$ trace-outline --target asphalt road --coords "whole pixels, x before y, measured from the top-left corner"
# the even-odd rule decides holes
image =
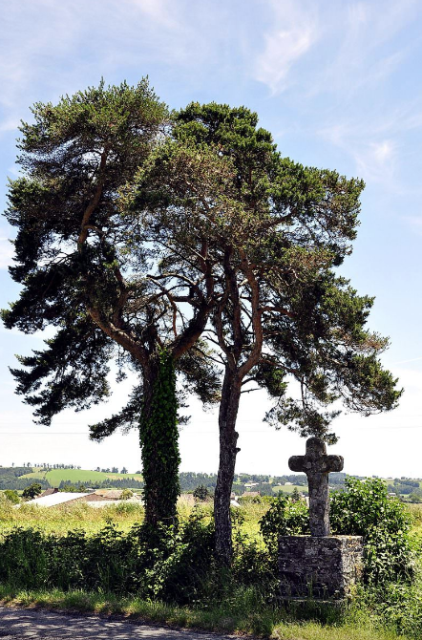
[[[27,640],[32,639],[55,640],[59,639],[86,640],[136,640],[140,639],[165,640],[228,640],[229,636],[219,636],[215,634],[199,632],[174,630],[114,619],[90,615],[79,615],[56,613],[43,610],[30,610],[0,607],[0,640]]]

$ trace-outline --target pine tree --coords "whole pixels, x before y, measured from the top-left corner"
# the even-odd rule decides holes
[[[171,245],[163,248],[151,240],[155,232],[155,221],[142,228],[120,213],[120,193],[164,136],[168,122],[167,109],[143,79],[135,88],[125,84],[106,88],[103,84],[62,98],[57,105],[37,103],[32,110],[34,123],[22,123],[19,162],[24,174],[10,183],[7,219],[18,231],[15,243],[15,265],[10,270],[13,279],[23,286],[20,297],[2,316],[5,326],[29,333],[51,326],[57,330],[44,349],[18,358],[23,368],[11,370],[18,383],[17,390],[33,408],[38,423],[49,425],[56,414],[68,407],[80,411],[107,398],[110,394],[109,363],[115,358],[122,378],[128,366],[137,374],[138,382],[126,407],[119,413],[91,427],[91,438],[102,439],[119,428],[140,427],[144,473],[148,479],[147,520],[153,525],[159,520],[170,522],[174,519],[178,477],[173,464],[172,477],[159,474],[160,460],[178,449],[177,412],[172,413],[174,424],[156,424],[154,430],[142,428],[151,423],[164,349],[171,366],[186,374],[189,386],[199,376],[198,394],[212,398],[217,379],[199,351],[192,350],[206,324],[210,309],[207,257],[199,256],[192,268],[201,280],[195,289],[188,285],[183,271],[174,273],[170,282],[160,276],[161,265],[171,256]],[[177,405],[174,375],[169,390],[172,406]],[[169,484],[175,487],[172,506],[168,500]],[[169,507],[166,513],[159,505],[165,502]]]
[[[132,208],[160,222],[160,228],[178,244],[179,269],[186,267],[199,247],[205,247],[209,258],[213,308],[204,338],[217,347],[210,357],[220,364],[224,372],[219,413],[220,459],[215,498],[216,553],[223,563],[230,564],[231,554],[230,496],[238,453],[236,423],[241,395],[255,388],[266,388],[274,402],[266,417],[277,426],[284,424],[305,436],[315,435],[329,442],[336,440],[329,423],[339,414],[337,410],[327,410],[335,400],[342,400],[348,408],[366,414],[395,408],[401,394],[391,374],[383,368],[378,358],[389,342],[365,327],[374,300],[367,296],[359,296],[346,280],[336,274],[336,269],[351,252],[357,229],[363,181],[347,179],[334,171],[305,167],[280,155],[269,132],[257,126],[257,115],[244,107],[233,109],[226,105],[193,103],[177,115],[172,140],[162,147],[138,175],[138,190],[132,193]],[[299,385],[300,399],[288,394],[290,380]]]

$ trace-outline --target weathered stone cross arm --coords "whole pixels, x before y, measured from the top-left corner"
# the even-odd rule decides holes
[[[307,475],[309,488],[309,501],[310,523],[311,535],[317,537],[330,535],[329,514],[328,475],[331,472],[338,472],[342,471],[344,464],[344,460],[342,456],[326,454],[326,446],[324,442],[315,436],[307,440],[306,445],[306,455],[302,456],[292,456],[289,460],[289,467],[292,471],[305,473]]]
[[[292,471],[301,472],[308,474],[310,470],[314,470],[319,473],[341,472],[344,465],[344,460],[342,456],[336,455],[327,455],[318,461],[318,470],[315,469],[314,461],[306,456],[292,456],[289,460],[289,467]]]

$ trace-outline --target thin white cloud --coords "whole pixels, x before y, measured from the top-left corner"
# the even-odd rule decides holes
[[[175,64],[188,60],[191,41],[187,35],[186,22],[178,17],[177,8],[168,0],[123,0],[119,3],[109,0],[91,0],[88,4],[71,0],[23,0],[18,3],[12,3],[2,18],[0,25],[0,105],[2,112],[0,119],[0,133],[15,129],[21,117],[29,118],[28,105],[37,100],[57,100],[58,96],[85,87],[88,78],[93,78],[96,83],[106,72],[113,72],[117,66],[127,67],[137,65],[141,71],[139,76],[146,75],[145,62],[160,58],[168,60]]]
[[[406,135],[410,132],[422,131],[422,97],[416,97],[405,102],[392,105],[373,105],[366,114],[357,109],[353,108],[353,115],[346,116],[340,109],[331,111],[326,118],[326,125],[317,130],[317,134],[327,142],[341,149],[345,155],[354,161],[357,173],[367,181],[382,183],[389,192],[393,191],[397,194],[420,196],[421,189],[406,183],[406,174],[403,170],[405,162],[409,162],[409,147],[406,141]]]
[[[372,150],[372,154],[378,163],[378,164],[383,165],[391,160],[394,154],[394,145],[389,141],[388,140],[378,143],[372,143],[371,146]]]
[[[376,46],[389,40],[402,29],[411,22],[421,7],[418,0],[401,0],[399,3],[394,0],[384,1],[386,0],[378,0],[378,2],[371,4],[371,18],[370,25],[372,36],[372,44]]]
[[[410,41],[404,46],[402,42],[396,43],[395,38],[400,34],[401,30],[411,22],[418,7],[416,0],[404,0],[398,4],[395,0],[379,0],[370,3],[358,2],[350,5],[340,4],[334,17],[326,28],[324,37],[330,44],[330,56],[320,72],[315,75],[311,90],[313,94],[323,92],[340,93],[349,99],[364,86],[373,86],[392,74],[401,65],[412,49]],[[337,34],[341,34],[341,40],[337,39]],[[387,42],[389,46],[387,52],[385,46]]]
[[[285,81],[291,67],[297,59],[307,52],[313,42],[312,31],[310,28],[300,29],[280,30],[272,34],[268,34],[265,38],[266,42],[265,50],[258,60],[256,72],[256,78],[269,86],[273,93],[282,90],[285,85]]]
[[[394,72],[402,63],[411,50],[411,45],[396,47],[386,53],[383,48],[386,43],[393,40],[412,19],[417,8],[417,0],[404,0],[399,6],[396,0],[353,3],[349,4],[315,3],[311,4],[306,0],[270,0],[269,4],[273,13],[273,26],[263,35],[264,45],[256,60],[253,71],[254,78],[266,84],[274,94],[283,90],[292,83],[292,68],[318,44],[318,65],[308,77],[300,77],[304,93],[312,96],[321,92],[338,93],[350,96],[363,86],[380,82]]]
[[[0,30],[1,53],[0,60],[0,81],[2,88],[0,103],[7,108],[12,108],[27,91],[29,86],[45,78],[49,78],[52,71],[51,60],[65,60],[66,54],[75,43],[75,35],[80,17],[67,2],[56,3],[52,0],[38,0],[34,2],[24,0],[19,3],[13,3],[3,15]]]
[[[367,181],[376,182],[391,182],[394,178],[396,163],[397,148],[395,143],[390,140],[384,140],[377,142],[371,142],[367,144],[358,145],[352,152],[356,163],[358,174]]]
[[[103,75],[107,82],[118,71],[123,79],[134,75],[136,69],[137,79],[151,72],[151,67],[158,63],[172,70],[173,75],[191,70],[191,75],[187,74],[186,81],[194,83],[194,73],[204,81],[208,68],[223,70],[227,63],[229,46],[239,46],[231,33],[233,12],[224,5],[216,11],[211,0],[201,3],[191,3],[187,0],[122,0],[118,3],[113,0],[60,0],[23,0],[11,4],[0,23],[0,106],[2,110],[0,117],[0,130],[11,130],[19,120],[30,118],[28,106],[37,100],[56,101],[60,95],[81,89],[89,83],[96,84]]]
[[[18,165],[16,163],[12,165],[11,165],[8,170],[7,172],[9,176],[13,176],[14,178],[19,177],[21,171]]]
[[[395,138],[386,138],[385,134],[389,127],[380,120],[377,130],[375,125],[371,127],[371,121],[354,120],[346,122],[342,122],[324,128],[318,131],[319,135],[327,141],[339,148],[354,161],[357,174],[366,181],[388,184],[391,189],[395,184],[399,148]]]
[[[406,360],[393,363],[394,366],[405,364],[418,361],[422,361],[422,356],[420,357],[414,358]],[[422,219],[421,221],[421,227],[422,225]]]
[[[273,0],[271,4],[274,15],[274,25],[269,32],[264,34],[264,48],[257,58],[253,73],[255,79],[267,85],[274,94],[286,88],[289,81],[288,76],[293,65],[309,51],[318,38],[318,30],[316,18],[310,6],[306,6],[302,3],[286,0],[279,2]]]
[[[357,2],[348,7],[347,8],[347,17],[349,24],[353,27],[364,25],[369,21],[369,17],[370,9],[367,3],[361,2]]]
[[[181,25],[174,14],[174,9],[175,3],[168,0],[132,0],[133,4],[137,7],[149,18],[155,23],[161,26],[172,29],[179,29]]]

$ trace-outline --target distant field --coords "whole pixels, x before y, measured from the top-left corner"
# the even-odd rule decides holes
[[[294,489],[296,489],[300,491],[307,491],[308,489],[307,485],[302,486],[296,485],[276,485],[272,487],[272,489],[275,494],[281,491],[284,493],[292,493]]]
[[[51,486],[57,486],[63,481],[68,481],[72,483],[91,483],[102,482],[105,480],[132,479],[139,482],[142,481],[142,475],[138,474],[117,474],[78,469],[53,469],[46,472],[42,472],[38,471],[24,475],[23,478],[28,478],[32,480],[45,479],[49,482]]]
[[[31,480],[36,480],[45,479],[46,475],[46,472],[40,471],[33,471],[35,472],[28,473],[20,477],[27,479],[25,478],[27,478]]]

